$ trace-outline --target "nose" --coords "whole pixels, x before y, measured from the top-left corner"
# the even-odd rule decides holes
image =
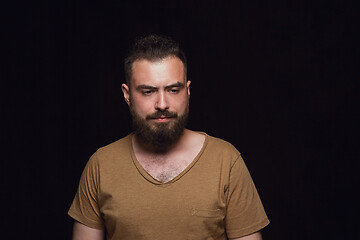
[[[155,103],[155,108],[158,110],[167,110],[169,108],[168,103],[166,99],[165,93],[163,92],[159,92],[156,104]]]

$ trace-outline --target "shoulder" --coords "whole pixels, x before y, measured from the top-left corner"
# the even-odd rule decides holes
[[[101,154],[115,152],[126,150],[128,150],[131,145],[131,138],[132,134],[129,134],[129,135],[118,140],[109,144],[99,148],[97,151],[99,153],[103,153]]]
[[[240,152],[229,142],[225,140],[221,139],[217,137],[211,136],[205,133],[207,137],[208,141],[208,145],[212,148],[213,148],[217,149],[215,150],[228,151],[237,155],[240,155]]]
[[[129,135],[109,144],[105,146],[101,147],[94,153],[92,157],[96,162],[101,163],[110,162],[108,161],[114,162],[114,160],[119,160],[124,157],[129,158],[131,154],[131,138],[132,134]]]
[[[231,167],[236,161],[241,160],[241,155],[239,151],[229,142],[225,140],[221,139],[217,137],[211,136],[205,133],[202,134],[205,134],[206,138],[205,144],[206,144],[205,148],[206,155],[216,159],[224,161],[230,163]]]

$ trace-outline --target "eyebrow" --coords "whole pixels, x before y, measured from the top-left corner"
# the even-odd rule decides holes
[[[136,87],[137,90],[148,89],[158,89],[156,87],[148,85],[143,84]]]
[[[165,87],[166,88],[172,88],[176,87],[183,88],[184,87],[184,83],[178,82],[173,84],[172,84]]]
[[[153,89],[154,90],[159,88],[149,85],[143,84],[136,87],[137,90],[149,89]],[[177,87],[182,88],[184,87],[184,83],[178,82],[173,84],[172,84],[165,87],[165,88],[169,89],[167,88],[172,88]]]

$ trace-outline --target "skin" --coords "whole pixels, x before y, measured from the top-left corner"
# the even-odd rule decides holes
[[[183,64],[178,58],[172,57],[167,58],[156,62],[151,62],[147,60],[138,60],[133,63],[133,72],[131,82],[131,88],[125,84],[122,85],[122,89],[126,103],[130,106],[130,94],[132,106],[139,116],[143,118],[159,110],[167,110],[172,112],[176,112],[180,115],[184,113],[190,94],[190,81],[185,80]],[[172,119],[164,118],[160,118],[149,121],[152,122],[167,122],[172,121]]]
[[[140,117],[144,118],[148,115],[160,110],[167,110],[182,115],[186,109],[190,92],[190,81],[186,81],[184,72],[184,68],[181,60],[175,57],[169,57],[159,61],[153,62],[146,60],[138,60],[133,63],[133,73],[131,81],[131,88],[125,84],[121,85],[125,100],[130,107],[130,100],[131,105]],[[164,182],[168,181],[175,177],[185,168],[189,165],[200,150],[203,144],[205,137],[201,134],[185,129],[183,134],[178,141],[165,152],[160,154],[155,152],[150,145],[146,145],[134,137],[133,140],[134,152],[139,162],[154,178],[158,179],[165,174]],[[104,240],[104,231],[88,227],[78,222],[74,222],[73,240]],[[236,240],[261,240],[261,234],[259,232],[243,237],[233,239]],[[161,117],[148,120],[151,125],[157,122],[170,122],[175,120],[170,118]]]
[[[139,60],[134,62],[131,83],[131,88],[125,84],[122,85],[125,100],[137,113],[140,117],[144,119],[149,115],[160,110],[167,110],[171,112],[176,112],[179,116],[184,114],[188,104],[190,93],[190,81],[186,81],[184,72],[183,63],[177,58],[173,57],[169,57],[159,61],[153,62],[146,60]],[[192,161],[201,149],[204,141],[205,137],[201,134],[185,129],[183,134],[177,142],[161,153],[154,151],[151,145],[147,145],[142,142],[135,136],[133,139],[134,152],[139,162],[149,174],[159,181],[163,182],[167,182],[171,180],[183,171]],[[147,120],[151,127],[156,123],[169,122],[176,121],[172,118],[167,118],[163,116],[155,119]]]
[[[76,221],[74,221],[73,232],[72,239],[75,240],[103,240],[105,239],[105,235],[103,230],[102,230],[91,228],[83,224]]]

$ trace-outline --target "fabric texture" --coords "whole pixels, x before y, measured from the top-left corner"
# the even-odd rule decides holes
[[[81,177],[78,190],[68,213],[72,218],[83,224],[96,229],[103,229],[106,233],[107,239],[158,239],[172,239],[176,240],[193,239],[199,240],[206,239],[219,239],[236,238],[248,235],[265,227],[269,222],[256,189],[250,175],[240,154],[230,143],[203,133],[206,137],[204,144],[200,152],[190,165],[174,179],[167,183],[161,183],[149,175],[137,161],[132,148],[132,134],[100,149],[94,153],[88,162]]]

